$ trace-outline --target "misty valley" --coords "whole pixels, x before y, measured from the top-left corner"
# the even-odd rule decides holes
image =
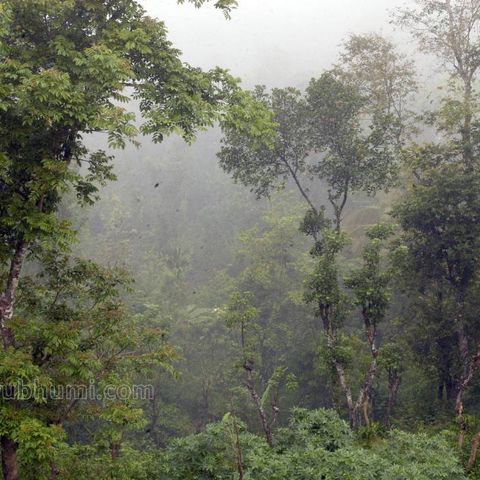
[[[480,0],[367,0],[363,2],[323,0],[1,0],[0,13],[0,477],[5,480],[480,480]]]

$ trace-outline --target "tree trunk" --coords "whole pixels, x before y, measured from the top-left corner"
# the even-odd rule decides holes
[[[352,393],[350,388],[347,382],[346,375],[345,371],[342,365],[334,357],[333,361],[337,374],[339,382],[346,399],[349,417],[350,424],[352,428],[355,427],[356,422],[355,417],[355,410],[354,406]]]
[[[364,320],[366,333],[372,357],[371,363],[356,402],[354,404],[352,391],[348,383],[344,367],[338,360],[335,355],[336,342],[337,342],[336,332],[331,320],[331,312],[328,306],[320,304],[319,309],[323,324],[324,332],[327,339],[327,346],[331,353],[332,357],[332,361],[336,371],[339,382],[346,399],[349,416],[350,424],[352,428],[358,428],[361,424],[361,416],[363,411],[366,426],[371,423],[368,417],[368,405],[374,380],[378,369],[378,350],[376,346],[377,331],[376,324],[370,321],[368,314],[365,310],[362,313]]]
[[[366,428],[367,427],[369,427],[371,423],[370,421],[369,410],[369,405],[370,401],[369,396],[366,396],[363,403],[362,408],[363,416]]]
[[[376,324],[370,321],[368,313],[364,310],[362,313],[364,321],[367,339],[369,344],[372,357],[371,363],[363,385],[359,393],[359,395],[354,407],[355,417],[356,421],[359,422],[359,416],[358,411],[363,410],[365,419],[365,423],[368,427],[370,420],[368,417],[368,403],[370,398],[374,380],[376,376],[378,368],[378,350],[376,346],[377,331]],[[358,428],[359,424],[354,426]]]
[[[333,365],[334,365],[341,388],[345,396],[348,410],[350,425],[353,427],[355,423],[355,413],[352,393],[347,381],[345,370],[342,364],[337,359],[335,355],[336,340],[336,336],[331,327],[328,315],[322,317],[325,332],[327,339],[327,345],[331,353]]]
[[[464,391],[460,386],[457,395],[455,407],[455,411],[459,425],[460,430],[458,438],[458,445],[461,449],[463,446],[465,441],[465,437],[467,429],[467,425],[466,420],[463,414],[464,411],[463,398]]]
[[[111,454],[111,458],[113,462],[117,461],[119,459],[121,450],[121,443],[119,442],[112,442],[110,446]]]
[[[345,369],[336,357],[335,352],[337,339],[336,334],[331,322],[329,308],[320,304],[319,308],[327,341],[327,346],[330,351],[333,365],[337,374],[337,377],[343,393],[344,393],[347,405],[350,424],[353,429],[356,423],[355,415],[355,411],[352,392],[347,380]]]
[[[261,423],[267,442],[270,447],[273,447],[273,437],[272,430],[269,423],[266,413],[264,409],[260,398],[255,388],[252,375],[252,370],[251,366],[246,363],[244,366],[246,372],[247,378],[246,386],[258,411]]]
[[[9,325],[9,323],[13,317],[14,307],[16,297],[16,293],[19,283],[20,275],[27,252],[28,246],[26,242],[20,239],[16,247],[14,255],[11,261],[10,270],[5,290],[0,296],[0,328],[3,344],[5,349],[14,346],[14,338],[13,333]]]
[[[236,468],[239,476],[239,480],[244,480],[244,469],[243,456],[240,439],[240,432],[236,417],[233,415],[233,423],[235,438],[234,448],[235,454],[235,458]]]
[[[462,137],[463,157],[466,168],[471,169],[473,165],[472,131],[472,122],[473,118],[472,107],[472,77],[467,73],[464,77],[464,122],[461,133]]]
[[[465,327],[464,318],[464,311],[463,294],[458,301],[458,313],[455,319],[455,323],[457,335],[459,354],[462,365],[462,373],[457,385],[457,393],[455,403],[455,411],[460,428],[458,440],[458,444],[460,448],[464,445],[467,427],[466,420],[464,416],[464,395],[471,383],[477,370],[480,366],[480,342],[477,346],[475,355],[471,356],[469,349],[468,339]]]
[[[2,436],[0,440],[2,451],[2,471],[4,480],[19,480],[19,470],[17,458],[17,451],[18,445],[13,440],[6,436]]]
[[[18,285],[23,264],[27,254],[28,244],[23,240],[19,240],[16,247],[10,266],[10,270],[5,289],[0,296],[0,332],[3,345],[5,349],[14,347],[15,343],[14,335],[9,324],[13,317],[14,307]],[[2,469],[4,480],[19,480],[19,470],[17,456],[17,443],[7,436],[2,436],[0,441],[2,450]]]
[[[364,383],[361,389],[357,400],[354,406],[354,414],[355,422],[353,426],[355,428],[360,427],[360,417],[359,412],[363,411],[368,413],[368,404],[371,392],[374,379],[378,368],[377,357],[375,356],[371,363],[369,370]],[[370,419],[366,418],[364,423],[368,426],[370,423]]]
[[[479,365],[480,357],[480,344],[477,348],[476,356],[470,358],[468,339],[466,332],[464,320],[464,302],[462,293],[457,301],[458,307],[458,313],[455,319],[455,323],[457,335],[459,354],[462,365],[462,373],[457,385],[457,393],[455,403],[455,412],[460,429],[458,440],[458,444],[461,449],[464,445],[467,428],[467,424],[464,415],[464,396],[465,392],[469,386]]]
[[[394,372],[394,373],[389,374],[388,397],[387,407],[385,415],[385,425],[389,428],[391,425],[391,416],[392,418],[394,408],[396,404],[397,396],[401,381],[401,377],[398,373]]]
[[[478,450],[480,443],[480,432],[478,432],[475,436],[472,442],[471,454],[470,455],[467,466],[468,466],[468,469],[471,469],[475,466],[477,458]]]
[[[460,430],[458,443],[461,448],[464,444],[467,427],[466,420],[464,416],[464,405],[463,401],[465,392],[470,385],[476,372],[480,367],[480,342],[477,346],[476,352],[472,359],[467,362],[467,367],[465,372],[462,376],[457,387],[457,393],[455,405],[455,411],[460,426]]]
[[[49,475],[49,480],[55,480],[57,479],[60,472],[56,465],[53,463],[52,462],[50,476]]]

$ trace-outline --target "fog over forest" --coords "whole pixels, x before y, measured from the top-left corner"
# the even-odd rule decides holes
[[[0,480],[479,480],[480,470],[480,0],[0,0]]]
[[[287,86],[304,87],[311,77],[317,76],[319,72],[330,67],[337,59],[339,46],[349,34],[375,32],[384,34],[396,40],[405,39],[406,35],[396,31],[389,23],[389,13],[406,2],[399,0],[332,1],[302,0],[294,2],[286,0],[247,0],[243,2],[229,21],[225,22],[222,14],[210,5],[197,10],[193,5],[178,6],[174,0],[141,0],[148,13],[165,21],[172,41],[183,53],[185,61],[203,68],[218,66],[230,69],[233,75],[240,77],[248,89],[258,84],[281,88]],[[406,46],[411,52],[415,45]]]

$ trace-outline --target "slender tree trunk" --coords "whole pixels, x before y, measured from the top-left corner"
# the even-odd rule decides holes
[[[4,480],[19,480],[19,469],[17,457],[17,444],[13,440],[6,436],[2,436],[0,440],[2,451],[2,471]]]
[[[464,121],[461,133],[462,137],[463,155],[465,165],[467,169],[471,169],[473,165],[472,131],[472,122],[473,118],[472,109],[472,79],[470,74],[464,74]]]
[[[57,479],[60,472],[56,465],[54,464],[51,465],[51,470],[49,478],[49,480],[55,480]]]
[[[477,345],[475,354],[473,356],[470,354],[468,340],[464,320],[464,311],[463,294],[458,302],[458,312],[455,322],[458,340],[458,346],[460,359],[462,363],[462,374],[457,384],[457,392],[455,402],[455,411],[460,429],[458,440],[458,444],[460,448],[464,445],[467,428],[467,424],[464,415],[464,396],[472,381],[477,371],[480,367],[480,343]]]
[[[472,108],[472,82],[475,74],[478,67],[465,59],[470,55],[464,44],[465,40],[469,41],[470,33],[468,33],[466,40],[464,37],[465,32],[462,32],[462,28],[459,28],[459,21],[461,21],[458,17],[452,6],[451,0],[446,0],[445,4],[448,15],[448,47],[452,50],[455,61],[455,68],[463,82],[463,124],[460,132],[462,139],[463,160],[467,169],[471,169],[473,165],[472,132],[473,109]]]
[[[366,396],[363,403],[362,407],[362,411],[365,424],[366,427],[369,427],[371,423],[370,421],[369,410],[369,406],[370,400],[369,396]]]
[[[362,310],[362,314],[365,328],[366,335],[370,349],[372,359],[363,384],[358,395],[356,402],[353,401],[352,390],[348,384],[347,379],[343,365],[338,360],[335,353],[337,338],[335,325],[332,321],[332,317],[335,313],[329,305],[319,303],[319,313],[323,323],[323,327],[327,340],[327,346],[331,353],[332,361],[336,371],[339,382],[346,399],[349,416],[350,424],[352,428],[357,428],[361,423],[361,415],[363,411],[366,426],[370,424],[370,420],[368,412],[368,408],[374,381],[378,368],[378,350],[376,345],[377,333],[377,327],[375,322],[371,321],[367,307]],[[341,218],[341,213],[348,197],[348,182],[340,208],[332,201],[336,213],[338,232],[340,232]],[[330,195],[331,200],[334,198]]]
[[[332,362],[336,372],[339,383],[346,400],[350,424],[353,428],[355,424],[355,411],[352,392],[348,383],[345,370],[343,366],[338,360],[335,354],[336,344],[337,340],[336,333],[331,321],[329,307],[319,305],[320,315],[322,319],[324,331],[327,341],[327,346],[331,354]]]
[[[377,329],[375,324],[371,322],[366,310],[362,312],[364,320],[367,338],[370,348],[372,359],[370,366],[363,385],[359,393],[359,395],[354,407],[355,417],[358,423],[358,413],[362,408],[368,415],[368,403],[370,398],[374,380],[378,370],[378,350],[376,346]],[[367,415],[365,419],[365,423],[368,427],[370,420]],[[367,404],[367,408],[365,411],[365,404]]]
[[[21,238],[17,244],[10,266],[10,270],[5,289],[0,296],[0,333],[4,349],[13,348],[15,344],[15,339],[10,325],[13,315],[17,289],[19,284],[20,274],[27,254],[28,244]],[[1,437],[2,459],[2,469],[4,480],[19,480],[19,469],[17,457],[17,443],[7,436]]]
[[[267,442],[270,447],[273,447],[273,439],[272,430],[265,411],[262,405],[261,399],[256,390],[252,372],[255,364],[247,358],[246,352],[245,329],[243,321],[241,324],[241,343],[244,359],[243,367],[246,374],[246,387],[250,394],[259,414],[261,425],[265,435]]]
[[[120,457],[121,447],[121,443],[117,442],[112,442],[110,446],[111,454],[111,458],[114,463]]]
[[[472,365],[469,358],[469,349],[468,340],[465,328],[464,317],[464,306],[463,295],[460,295],[460,297],[457,301],[458,311],[455,321],[459,354],[462,366],[462,373],[457,385],[457,393],[455,403],[455,412],[460,429],[459,433],[458,442],[459,447],[462,448],[464,444],[467,427],[466,420],[464,416],[464,406],[463,401],[464,395],[469,383],[468,378]]]
[[[14,346],[14,336],[9,324],[13,316],[15,300],[21,272],[25,258],[27,254],[28,244],[23,240],[19,240],[16,247],[14,255],[11,261],[10,270],[5,289],[0,296],[0,328],[3,344],[5,349]]]
[[[376,375],[378,368],[378,364],[376,356],[372,361],[370,367],[363,385],[361,389],[357,400],[354,406],[354,408],[356,423],[354,427],[359,427],[359,411],[365,408],[365,402],[368,405],[373,384],[374,379]],[[367,426],[370,422],[370,420],[366,421]]]
[[[458,440],[459,447],[463,447],[467,428],[466,420],[464,416],[464,395],[473,380],[475,374],[480,367],[480,342],[477,346],[476,352],[472,359],[469,360],[467,366],[466,371],[460,380],[457,389],[457,393],[455,405],[455,411],[460,427],[459,439]]]
[[[388,398],[387,407],[385,415],[385,425],[390,428],[391,424],[391,416],[392,418],[394,408],[396,404],[397,396],[399,388],[401,383],[401,379],[400,375],[396,372],[389,373]]]
[[[236,417],[233,415],[233,423],[235,438],[235,442],[234,446],[235,454],[236,468],[239,476],[239,480],[244,480],[244,469],[243,456],[240,439],[240,433],[239,428]]]
[[[340,364],[336,358],[333,358],[333,361],[339,382],[346,399],[349,416],[350,425],[354,428],[356,423],[355,418],[355,410],[354,406],[353,397],[350,386],[348,384],[344,367]]]
[[[459,430],[458,443],[459,447],[462,448],[465,441],[465,437],[467,429],[467,425],[466,420],[463,414],[464,412],[463,397],[464,389],[460,387],[459,388],[457,395],[455,407],[455,411],[459,425],[460,431]]]
[[[343,212],[347,202],[349,194],[350,183],[350,179],[347,179],[344,186],[343,191],[341,191],[336,194],[332,194],[332,192],[329,192],[329,200],[333,208],[335,220],[334,221],[335,227],[335,231],[340,234],[343,217],[342,219]]]
[[[473,441],[472,442],[471,452],[467,465],[468,469],[472,469],[475,466],[477,458],[478,453],[478,449],[480,445],[480,432],[478,432],[474,437]]]
[[[261,423],[267,442],[270,447],[273,447],[273,437],[272,430],[269,423],[266,413],[264,409],[260,398],[255,388],[252,374],[252,370],[251,366],[246,363],[244,367],[247,377],[246,386],[256,407],[259,414],[260,419]]]
[[[352,391],[348,383],[344,367],[338,360],[335,355],[336,339],[336,334],[332,327],[328,311],[320,306],[321,315],[325,332],[327,339],[327,345],[332,355],[332,361],[335,368],[340,385],[346,400],[349,416],[350,424],[352,428],[357,428],[361,423],[361,417],[362,410],[365,414],[365,403],[367,402],[366,412],[368,417],[368,404],[373,384],[378,368],[378,351],[376,345],[376,338],[377,334],[376,327],[366,320],[366,330],[372,357],[371,363],[363,385],[360,391],[356,402],[353,401]],[[369,418],[365,420],[366,425],[370,423]]]

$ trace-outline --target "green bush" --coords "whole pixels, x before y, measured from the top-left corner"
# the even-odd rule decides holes
[[[175,441],[162,458],[162,480],[234,480],[239,479],[237,439],[240,444],[244,478],[250,480],[466,480],[465,474],[456,454],[443,435],[413,434],[397,431],[391,432],[384,439],[380,438],[369,448],[362,446],[346,423],[332,410],[313,410],[295,409],[287,428],[277,431],[275,448],[269,449],[262,438],[245,432],[242,428],[237,438],[232,418],[227,416],[221,423],[210,425],[205,432]]]

